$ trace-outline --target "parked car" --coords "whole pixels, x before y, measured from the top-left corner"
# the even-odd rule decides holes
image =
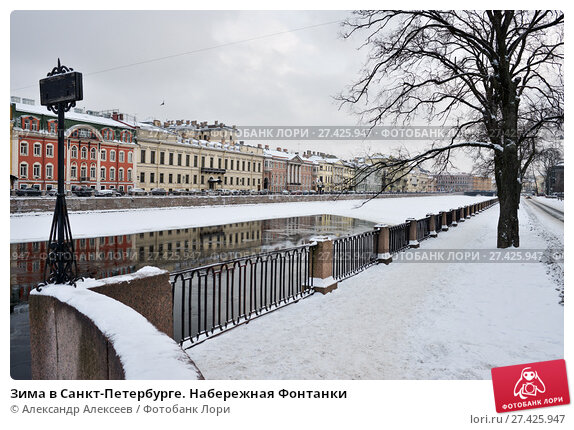
[[[146,191],[140,188],[132,188],[128,190],[128,194],[133,196],[142,195],[140,196],[146,195]]]
[[[72,189],[72,193],[79,197],[90,197],[94,195],[94,189],[84,186],[77,187],[79,186],[73,186]]]
[[[283,190],[282,193],[284,195],[289,195],[290,194],[288,190]]]
[[[117,197],[122,195],[121,193],[114,189],[104,189],[100,190],[96,190],[94,194],[95,197]]]
[[[175,189],[171,191],[172,196],[173,195],[187,195],[190,193],[187,190],[183,189]]]
[[[26,188],[16,189],[15,193],[16,193],[17,196],[41,196],[41,190],[37,188],[33,187],[29,187],[31,188]]]
[[[167,191],[163,188],[155,188],[151,190],[150,194],[153,195],[167,195]]]
[[[260,190],[259,193],[261,195],[266,195],[270,194],[268,189],[262,189],[264,190]]]

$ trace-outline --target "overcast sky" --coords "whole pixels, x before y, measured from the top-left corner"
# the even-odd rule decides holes
[[[11,62],[10,95],[35,99],[39,103],[38,81],[55,66],[59,57],[63,64],[84,73],[84,100],[77,106],[95,110],[118,109],[122,112],[137,116],[137,120],[160,119],[218,120],[229,125],[255,126],[260,125],[355,125],[359,120],[345,109],[341,110],[333,98],[358,77],[367,52],[357,49],[362,41],[355,39],[345,40],[340,37],[340,22],[351,14],[346,11],[14,11],[11,16]],[[370,152],[388,152],[389,142],[301,142],[285,141],[282,146],[298,151],[309,149],[327,152],[346,158]],[[63,24],[67,27],[63,40],[58,42],[54,29]]]

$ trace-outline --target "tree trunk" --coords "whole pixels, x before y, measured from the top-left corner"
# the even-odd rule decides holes
[[[519,178],[520,163],[517,155],[516,146],[511,146],[506,147],[502,153],[495,155],[495,176],[498,193],[499,204],[500,208],[497,233],[497,248],[519,247],[519,228],[518,213],[521,189],[521,184]]]

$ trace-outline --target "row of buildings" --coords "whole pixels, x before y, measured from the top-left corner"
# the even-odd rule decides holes
[[[85,186],[95,189],[114,189],[125,192],[133,188],[195,191],[218,190],[288,192],[301,191],[330,192],[349,190],[360,192],[378,192],[382,189],[392,192],[430,192],[491,191],[492,180],[469,175],[436,175],[419,168],[392,175],[384,169],[373,169],[376,164],[386,159],[383,155],[345,160],[323,153],[308,151],[301,153],[263,144],[251,145],[237,139],[237,128],[216,121],[212,124],[187,120],[138,122],[133,117],[114,111],[97,112],[76,109],[66,114],[64,134],[65,138],[64,171],[66,189]],[[44,192],[57,188],[57,116],[31,100],[12,98],[10,114],[11,149],[10,154],[11,184],[13,188],[36,188]]]

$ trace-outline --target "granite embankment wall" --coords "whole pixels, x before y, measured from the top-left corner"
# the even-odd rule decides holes
[[[247,204],[322,201],[368,199],[373,195],[361,194],[348,194],[338,195],[324,194],[322,195],[252,195],[230,196],[143,196],[131,197],[127,196],[121,197],[79,197],[71,196],[66,199],[68,211],[88,211],[117,210],[174,207],[211,206],[222,205]],[[45,212],[53,211],[55,206],[55,197],[12,197],[10,201],[10,213]],[[433,195],[434,194],[418,193],[416,194],[381,194],[375,198],[395,198],[399,197]]]

